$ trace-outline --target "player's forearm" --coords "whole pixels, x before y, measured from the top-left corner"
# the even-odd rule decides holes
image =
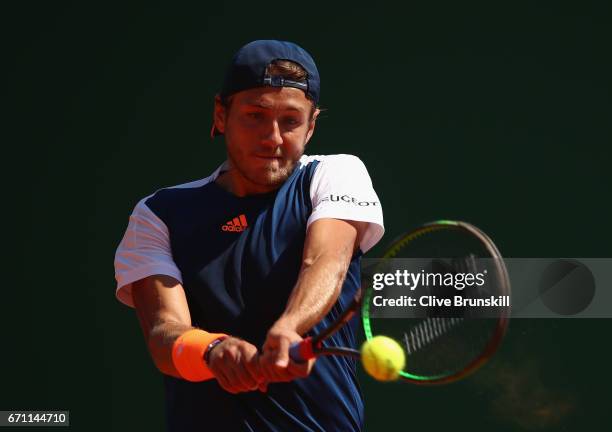
[[[151,355],[156,366],[162,373],[180,378],[180,375],[173,364],[172,355],[173,346],[176,340],[184,333],[194,327],[179,323],[171,322],[163,322],[155,325],[151,330],[148,340],[148,347]]]
[[[328,252],[316,257],[304,260],[297,283],[290,296],[285,310],[277,322],[295,329],[296,333],[303,334],[309,330],[327,314],[339,296],[352,255],[352,250],[348,248],[345,250]]]

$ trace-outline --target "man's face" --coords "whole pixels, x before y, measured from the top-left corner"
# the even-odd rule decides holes
[[[287,179],[293,170],[314,130],[315,121],[318,109],[311,118],[312,102],[307,99],[304,92],[298,89],[285,87],[275,88],[264,87],[235,93],[231,98],[231,102],[226,110],[217,97],[215,105],[215,127],[225,134],[228,157],[237,178],[252,190],[264,191],[275,189]]]

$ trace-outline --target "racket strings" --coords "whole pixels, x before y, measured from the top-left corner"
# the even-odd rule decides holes
[[[381,265],[387,265],[382,274],[397,270],[393,266],[434,275],[432,281],[419,286],[419,291],[412,294],[415,298],[421,295],[431,295],[438,299],[453,299],[453,307],[447,307],[446,303],[434,303],[423,311],[417,309],[414,314],[392,316],[380,315],[369,317],[372,293],[369,287],[364,292],[364,329],[368,337],[378,334],[386,335],[400,342],[409,358],[401,376],[409,381],[423,384],[449,382],[464,376],[479,367],[495,350],[499,344],[507,326],[507,321],[501,317],[486,315],[490,311],[461,305],[455,306],[454,298],[458,296],[466,300],[509,294],[509,283],[503,261],[499,252],[488,236],[470,224],[459,222],[437,221],[406,234],[392,242],[382,258],[393,259]],[[452,275],[452,286],[444,281],[438,282],[437,275]],[[484,282],[467,285],[468,274],[471,281]],[[465,282],[466,290],[456,285]],[[475,277],[482,272],[480,278]]]
[[[404,332],[403,339],[408,354],[413,354],[424,347],[430,344],[440,337],[448,332],[458,324],[462,322],[464,318],[428,318],[408,331],[410,332]]]
[[[470,273],[474,274],[478,272],[479,266],[477,260],[478,259],[476,255],[472,253],[460,258],[456,258],[452,260],[452,266],[456,272]]]

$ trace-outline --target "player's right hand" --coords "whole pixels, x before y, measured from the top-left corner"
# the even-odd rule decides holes
[[[213,348],[210,353],[208,366],[215,376],[220,386],[225,390],[234,394],[241,392],[246,392],[259,389],[265,391],[266,387],[263,376],[260,370],[257,356],[258,352],[257,348],[253,345],[241,339],[232,337],[229,337]]]

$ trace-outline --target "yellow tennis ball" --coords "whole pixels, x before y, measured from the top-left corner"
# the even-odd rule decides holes
[[[368,374],[380,381],[391,381],[397,379],[400,371],[405,367],[405,355],[403,349],[394,339],[384,336],[376,336],[371,339],[363,343],[361,350],[361,358],[364,368]]]

